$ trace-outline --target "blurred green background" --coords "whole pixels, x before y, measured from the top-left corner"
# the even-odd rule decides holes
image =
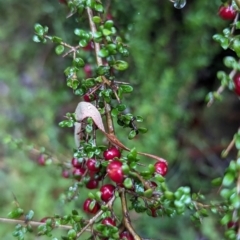
[[[239,118],[239,103],[237,97],[227,89],[224,93],[224,101],[220,103],[216,102],[211,108],[207,108],[204,100],[207,93],[219,86],[215,76],[218,70],[223,69],[222,58],[232,52],[223,52],[218,44],[212,40],[212,35],[221,31],[228,23],[221,20],[217,14],[220,0],[189,0],[185,8],[178,10],[167,0],[162,1],[156,0],[147,1],[132,0],[130,1],[109,1],[111,14],[121,35],[127,40],[130,48],[129,69],[118,77],[120,81],[129,81],[134,87],[134,93],[126,97],[125,101],[136,115],[144,116],[144,126],[148,127],[148,133],[128,142],[126,138],[127,132],[120,130],[118,137],[129,147],[135,146],[138,150],[162,156],[169,161],[170,170],[167,176],[167,183],[174,190],[183,185],[188,185],[195,192],[206,194],[207,199],[217,199],[217,189],[211,188],[210,181],[213,177],[221,176],[231,157],[222,161],[219,154],[228,144],[238,127]],[[77,44],[73,31],[75,27],[81,28],[82,21],[87,19],[65,18],[69,11],[56,0],[48,1],[29,1],[0,0],[0,41],[1,45],[0,52],[0,137],[0,217],[6,217],[14,205],[14,194],[22,209],[35,211],[34,221],[53,214],[67,214],[76,206],[81,212],[81,202],[86,196],[86,191],[82,192],[78,201],[65,204],[61,202],[61,196],[72,185],[72,181],[61,178],[61,168],[54,165],[43,167],[36,165],[36,158],[18,149],[14,145],[4,143],[10,136],[14,139],[22,139],[25,145],[31,144],[37,148],[44,147],[51,153],[62,161],[70,161],[74,144],[72,129],[61,129],[58,124],[67,112],[73,112],[81,98],[73,95],[72,90],[65,87],[64,69],[69,65],[70,59],[58,57],[55,53],[53,44],[37,44],[32,41],[34,23],[50,26],[49,34],[60,36],[67,42]],[[211,240],[222,239],[222,229],[215,216],[211,216],[203,221],[200,227],[191,222],[188,214],[174,218],[153,218],[132,213],[132,219],[140,235],[155,239],[178,240],[182,239]],[[14,239],[12,235],[14,225],[0,223],[0,238],[6,240]],[[86,61],[94,63],[94,56],[89,53],[82,53]],[[25,239],[48,239],[50,238],[29,236]],[[56,235],[60,235],[56,229]]]

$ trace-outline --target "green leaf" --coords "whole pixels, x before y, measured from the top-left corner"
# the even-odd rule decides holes
[[[77,235],[76,231],[74,229],[70,229],[67,234],[67,236],[71,239],[75,239]]]
[[[234,174],[231,172],[227,172],[224,177],[223,180],[222,184],[224,184],[222,185],[228,187],[229,186],[234,182],[235,178]]]
[[[63,120],[65,121],[61,121],[59,124],[60,127],[73,127],[74,125],[74,121],[72,120]]]
[[[96,41],[97,40],[101,41],[102,39],[102,32],[95,32],[93,35],[93,39]]]
[[[119,87],[123,93],[131,93],[133,91],[133,87],[129,85],[123,84]]]
[[[102,65],[98,67],[96,71],[97,71],[97,74],[101,76],[105,75],[109,75],[110,71],[109,73],[110,68],[111,67],[107,66]]]
[[[64,51],[64,49],[65,49],[63,45],[58,45],[55,49],[55,51],[57,55],[61,55]]]
[[[115,70],[123,71],[127,69],[128,67],[128,63],[125,61],[121,60],[117,60],[117,62],[116,60],[113,66],[113,68],[117,69]]]
[[[144,193],[143,193],[145,197],[149,198],[152,197],[153,191],[153,189],[146,189],[148,190],[144,191]]]
[[[17,208],[15,209],[9,213],[8,212],[8,217],[11,218],[18,218],[23,215],[24,212],[23,209],[19,208]]]
[[[128,135],[128,139],[130,139],[130,140],[134,138],[137,134],[136,130],[131,130]]]
[[[113,108],[111,112],[111,116],[114,117],[116,117],[119,113],[118,109],[114,108]]]
[[[173,200],[174,199],[174,195],[173,192],[167,191],[164,192],[164,197],[169,200]]]
[[[108,29],[104,28],[102,31],[102,32],[104,36],[108,36],[112,34],[112,31]]]
[[[226,67],[233,68],[234,64],[235,64],[237,63],[234,57],[228,56],[223,59],[223,60]],[[220,73],[219,73],[218,72],[218,76],[219,79],[221,79],[224,77],[225,77],[227,76],[225,72],[221,71],[220,72]],[[219,74],[221,73],[221,74],[220,76]],[[222,77],[220,78],[219,77]]]
[[[84,67],[85,63],[83,59],[81,58],[75,58],[73,61],[73,65],[80,68],[83,67]]]
[[[127,175],[129,172],[129,166],[128,165],[124,163],[122,166],[122,169],[123,173]]]
[[[86,47],[88,44],[89,43],[88,40],[84,39],[83,39],[79,41],[79,45],[82,47]]]
[[[98,52],[98,56],[102,58],[108,57],[109,53],[109,51],[108,50],[103,48],[104,49],[102,49]]]
[[[31,210],[26,214],[25,219],[28,221],[32,219],[34,215],[34,211]]]
[[[112,20],[107,20],[104,24],[104,28],[111,29],[113,27],[114,23]]]
[[[230,213],[225,214],[224,216],[220,221],[221,224],[223,225],[227,225],[229,221],[230,222],[232,218],[232,217]]]
[[[218,177],[220,178],[217,178],[213,179],[211,183],[212,183],[212,185],[216,186],[220,186],[222,183],[222,178]]]
[[[77,79],[73,79],[69,78],[68,80],[67,78],[67,86],[75,90],[76,90],[79,85],[79,81]]]
[[[93,20],[94,23],[100,23],[101,22],[101,18],[98,16],[93,16],[92,20]]]
[[[97,2],[94,6],[94,8],[96,11],[101,13],[104,12],[104,9],[102,4],[98,3]]]
[[[121,103],[122,104],[120,104],[116,107],[120,113],[121,112],[123,111],[128,107],[126,105]]]
[[[147,128],[141,127],[137,129],[139,130],[138,131],[141,133],[145,133],[149,130]]]
[[[62,40],[60,37],[54,36],[53,36],[51,40],[52,40],[53,43],[57,43],[59,44],[63,41]]]
[[[237,132],[234,136],[235,144],[236,147],[239,151],[240,149],[240,134],[238,133]]]
[[[42,42],[42,40],[39,36],[35,35],[33,37],[33,41],[37,43]]]
[[[123,183],[124,187],[128,188],[126,189],[130,189],[134,186],[133,185],[131,178],[126,178]]]
[[[37,24],[34,25],[34,28],[37,34],[41,36],[45,35],[44,34],[44,27],[41,25],[37,23]]]

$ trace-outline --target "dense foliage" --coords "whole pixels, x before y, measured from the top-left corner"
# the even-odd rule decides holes
[[[72,225],[74,229],[54,230],[53,236],[73,239],[87,223],[82,219],[90,219],[88,213],[98,214],[101,206],[104,213],[97,221],[94,230],[94,236],[110,236],[115,239],[128,234],[127,217],[120,214],[124,199],[121,193],[128,192],[128,206],[133,209],[129,214],[136,233],[143,237],[174,239],[221,239],[224,234],[226,238],[236,239],[236,223],[239,219],[239,193],[235,183],[238,179],[239,163],[236,159],[236,152],[229,150],[235,145],[239,148],[239,135],[235,133],[239,125],[237,114],[239,89],[238,62],[239,50],[237,5],[231,6],[227,0],[220,8],[221,1],[189,1],[183,9],[175,9],[170,1],[103,1],[103,5],[94,1],[68,1],[68,5],[55,2],[31,2],[17,3],[13,0],[1,1],[1,15],[4,20],[0,37],[3,43],[1,50],[0,94],[1,108],[1,160],[0,185],[2,193],[0,197],[1,217],[6,216],[39,222],[43,218],[43,222],[35,233],[49,234],[54,224]],[[106,104],[110,105],[115,127],[115,133],[120,142],[116,142],[109,135],[100,133],[101,127],[94,108],[83,120],[73,113],[81,100],[97,103],[99,113],[107,113]],[[72,128],[58,128],[58,122],[63,127],[73,127],[76,121],[86,120],[82,135],[76,134],[84,148],[75,147]],[[3,239],[12,239],[12,226],[1,222],[0,234]],[[118,192],[122,199],[114,204],[117,217],[123,217],[123,226],[108,209],[115,199],[114,193]],[[163,159],[158,163],[136,153],[145,152],[168,159],[168,166]],[[85,6],[95,16],[90,22],[99,29],[94,35],[89,26],[89,15],[85,10]],[[18,225],[15,230],[15,235],[20,235],[27,230]],[[97,43],[101,43],[101,49],[96,63],[95,49]],[[209,183],[217,177],[214,182],[223,186],[219,197],[219,187],[215,188]],[[220,158],[221,152],[227,147],[234,134],[234,138],[227,151],[223,152],[224,162]],[[44,45],[30,41],[35,30],[34,42],[49,42]],[[103,177],[108,173],[103,185],[96,177]],[[139,163],[147,167],[136,172]],[[204,108],[206,95],[209,108]],[[65,59],[54,55],[54,51],[59,55],[65,55]],[[32,239],[32,235],[26,235],[24,239]],[[78,187],[87,186],[82,188],[78,197]],[[65,54],[71,49],[75,54]],[[85,233],[84,239],[93,234]],[[79,52],[71,48],[77,45]],[[50,239],[42,235],[39,239]],[[224,102],[216,102],[223,97]],[[80,2],[87,2],[82,7]],[[92,179],[91,172],[96,176]],[[218,42],[225,51],[221,50]]]

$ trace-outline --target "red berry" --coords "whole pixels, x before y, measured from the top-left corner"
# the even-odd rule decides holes
[[[239,97],[240,95],[240,74],[236,74],[234,77],[233,81],[234,83],[235,88],[235,92]]]
[[[84,67],[84,71],[87,78],[90,78],[92,75],[92,68],[90,64],[86,64]]]
[[[67,169],[63,169],[62,172],[62,177],[65,178],[69,178],[70,174],[68,170]]]
[[[44,223],[49,219],[51,219],[51,217],[45,217],[41,219],[40,222]]]
[[[73,167],[78,168],[82,168],[82,163],[79,162],[77,158],[72,158],[72,159],[71,163]]]
[[[83,168],[77,168],[73,169],[73,172],[72,173],[74,178],[78,180],[81,180],[82,177],[85,172],[85,169]]]
[[[38,159],[37,161],[39,165],[44,166],[45,164],[45,158],[43,154],[41,154]]]
[[[237,230],[238,226],[238,222],[236,222],[230,221],[229,223],[228,221],[227,227],[230,228]]]
[[[120,233],[119,237],[120,235],[120,239],[133,240],[134,240],[134,237],[127,231],[122,231],[124,232]]]
[[[88,102],[92,102],[92,101],[96,100],[96,95],[94,94],[89,94],[87,93],[83,96],[84,100],[84,101]]]
[[[90,179],[86,184],[86,188],[90,189],[94,189],[98,188],[98,182],[99,184],[98,180],[92,179]]]
[[[233,7],[234,6],[227,5],[229,6],[226,6],[222,5],[219,9],[219,12],[218,13],[220,17],[224,20],[234,20],[235,16],[236,18],[237,12]]]
[[[82,50],[88,51],[92,51],[90,50],[94,49],[94,45],[93,42],[89,42],[87,46],[82,48],[84,49]]]
[[[103,219],[101,223],[105,225],[109,225],[116,226],[116,223],[114,219],[109,217],[108,217],[104,219]]]
[[[109,178],[113,181],[117,183],[122,183],[124,179],[124,175],[122,169],[122,162],[121,162],[118,160],[113,160],[108,164],[107,168],[107,172],[109,176]]]
[[[98,165],[97,167],[97,161],[94,159],[88,159],[86,163],[86,166],[89,171],[94,172],[99,172],[100,169]]]
[[[150,185],[153,187],[157,187],[158,186],[156,182],[152,181],[150,181]]]
[[[155,208],[150,208],[152,218],[153,217],[157,217],[158,216],[157,213],[157,209]]]
[[[156,162],[154,166],[155,168],[155,172],[163,176],[165,176],[167,174],[168,168],[167,163],[158,161],[159,162]]]
[[[115,188],[112,184],[105,184],[107,185],[103,185],[100,189],[101,195],[101,199],[105,202],[107,202],[113,197]]]
[[[89,213],[94,214],[98,212],[100,208],[100,205],[96,202],[94,202],[96,201],[89,198],[87,199],[86,199],[83,205],[83,210],[87,213]],[[92,206],[89,205],[93,205],[91,203],[95,204]]]
[[[105,160],[110,160],[115,158],[119,158],[121,157],[121,153],[116,147],[112,147],[108,149],[103,152],[103,156]]]

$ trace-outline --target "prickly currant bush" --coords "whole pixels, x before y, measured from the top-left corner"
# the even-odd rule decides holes
[[[240,207],[239,203],[240,155],[238,151],[237,160],[231,161],[223,176],[212,182],[221,186],[220,194],[224,201],[216,204],[214,200],[209,204],[200,202],[205,198],[199,193],[191,193],[190,187],[181,186],[173,191],[167,185],[165,177],[171,169],[171,164],[161,157],[132,148],[131,149],[118,139],[119,135],[114,126],[116,122],[126,133],[126,137],[131,140],[147,132],[146,128],[141,126],[144,118],[133,114],[124,100],[126,94],[132,94],[133,88],[129,83],[120,81],[121,73],[131,67],[126,60],[130,54],[126,37],[119,35],[118,29],[121,24],[117,24],[108,9],[109,5],[96,0],[86,1],[58,0],[69,10],[68,16],[76,19],[77,26],[72,30],[73,40],[72,44],[66,42],[61,37],[50,35],[48,27],[35,23],[35,34],[33,40],[38,43],[45,43],[49,41],[55,45],[55,53],[71,60],[64,71],[66,82],[66,88],[71,88],[72,92],[79,101],[75,111],[71,113],[66,113],[65,119],[59,125],[63,127],[74,128],[74,134],[75,146],[72,146],[72,159],[66,162],[52,161],[62,168],[62,178],[72,178],[66,181],[72,182],[62,200],[66,204],[71,201],[76,204],[76,208],[64,216],[54,215],[43,222],[39,223],[38,234],[51,236],[53,228],[58,227],[68,229],[67,236],[63,236],[62,239],[81,239],[84,234],[89,234],[89,239],[117,239],[138,240],[142,239],[132,225],[130,210],[153,217],[173,217],[177,215],[183,215],[186,211],[190,211],[192,220],[200,222],[211,212],[215,213],[220,219],[220,223],[229,228],[225,232],[226,239],[236,239],[239,228],[239,211]],[[240,28],[240,22],[236,19],[240,2],[236,1],[226,1],[219,9],[219,16],[225,20],[235,20],[222,34],[216,34],[213,38],[225,49],[230,48],[240,58],[240,35],[236,30]],[[231,69],[230,74],[220,70],[217,75],[221,82],[220,88],[215,92],[208,95],[208,107],[218,98],[224,89],[228,88],[240,96],[240,76],[237,72],[240,68],[240,61],[232,57],[224,59],[224,64]],[[13,236],[19,237],[24,232],[30,232],[31,220],[33,216],[32,210],[25,214],[22,208],[18,207],[9,213],[9,218],[19,218],[24,216],[23,225],[17,225]],[[225,157],[234,146],[239,151],[240,147],[240,131],[233,136],[233,141],[223,154]],[[177,0],[172,2],[174,7],[179,9],[185,6],[186,1]],[[37,162],[41,165],[45,165],[45,155],[41,155]],[[83,208],[84,215],[79,213],[79,205]],[[119,202],[121,211],[116,211],[117,206],[116,202]],[[81,201],[81,197],[87,195],[84,201]],[[143,158],[150,159],[143,162]]]

